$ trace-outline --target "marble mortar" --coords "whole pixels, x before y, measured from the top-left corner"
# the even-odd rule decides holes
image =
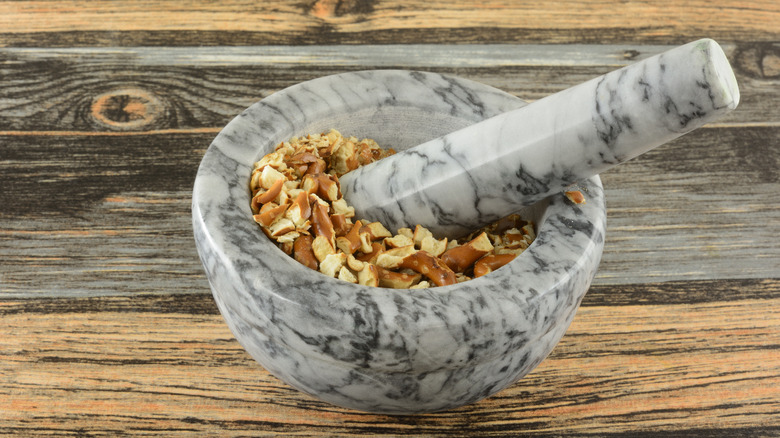
[[[422,290],[398,290],[360,286],[331,278],[302,266],[275,246],[252,220],[248,183],[253,163],[290,137],[337,129],[346,135],[375,139],[381,146],[403,150],[505,112],[525,106],[525,102],[497,89],[456,77],[412,71],[384,70],[349,73],[320,78],[284,89],[255,104],[231,121],[210,145],[199,168],[193,190],[192,215],[197,248],[218,307],[238,341],[268,371],[291,386],[333,404],[362,411],[390,414],[423,413],[450,409],[481,400],[514,383],[535,368],[548,355],[566,331],[597,270],[603,248],[606,217],[603,189],[597,176],[578,183],[588,202],[576,206],[559,193],[525,209],[523,215],[537,223],[537,239],[525,252],[503,268],[483,277],[455,285]]]

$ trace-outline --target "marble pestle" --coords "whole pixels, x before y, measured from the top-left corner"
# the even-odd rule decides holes
[[[544,98],[518,109],[507,112],[427,142],[346,174],[341,179],[342,193],[360,217],[380,221],[390,230],[421,224],[440,236],[460,236],[561,191],[581,180],[593,176],[721,117],[735,108],[739,101],[739,91],[734,74],[721,47],[714,40],[702,39],[670,50]]]

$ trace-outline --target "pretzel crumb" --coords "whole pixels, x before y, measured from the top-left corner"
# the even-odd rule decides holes
[[[334,129],[326,133],[313,134],[280,143],[275,150],[255,163],[249,184],[252,195],[251,207],[254,220],[268,237],[276,242],[283,251],[304,265],[331,277],[366,286],[415,289],[422,289],[459,283],[488,274],[510,262],[529,247],[535,238],[534,224],[524,220],[515,213],[466,236],[457,236],[460,240],[444,238],[438,239],[426,227],[400,228],[394,234],[379,223],[355,218],[355,211],[341,195],[339,176],[395,153],[394,149],[382,149],[374,140],[346,137]],[[586,201],[581,191],[566,191],[565,196],[576,205]]]
[[[566,190],[565,195],[572,203],[577,204],[584,204],[586,201],[584,196],[581,191],[575,190],[571,191],[567,191]]]

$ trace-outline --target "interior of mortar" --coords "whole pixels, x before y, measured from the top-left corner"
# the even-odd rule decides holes
[[[274,150],[278,144],[293,137],[300,137],[317,133],[326,133],[335,128],[345,137],[353,136],[359,139],[368,138],[375,140],[381,148],[392,148],[399,152],[405,150],[476,123],[480,120],[457,117],[447,113],[433,112],[417,107],[396,105],[328,113],[286,135],[280,133],[277,137],[269,138],[259,147],[255,161]],[[546,199],[516,212],[525,220],[533,222],[537,233],[546,217],[548,203]],[[247,206],[251,198],[247,183]],[[279,249],[280,255],[286,255]],[[522,258],[522,254],[517,258]]]

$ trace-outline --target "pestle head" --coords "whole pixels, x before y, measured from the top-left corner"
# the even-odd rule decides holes
[[[712,39],[703,39],[670,50],[549,96],[521,108],[499,115],[430,141],[344,175],[341,179],[342,194],[361,217],[382,222],[389,230],[421,224],[439,236],[458,237],[556,193],[577,182],[597,174],[721,117],[737,107],[739,92],[735,76],[721,47]]]

